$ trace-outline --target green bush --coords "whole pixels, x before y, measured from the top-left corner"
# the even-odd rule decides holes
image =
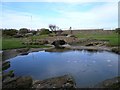
[[[19,30],[19,34],[21,34],[26,35],[24,34],[29,33],[29,29],[26,28],[22,28]]]
[[[2,33],[4,37],[4,35],[8,36],[12,36],[17,34],[18,30],[14,29],[2,29]]]
[[[42,28],[40,32],[40,35],[50,34],[50,33],[49,29]]]
[[[120,34],[120,28],[117,28],[115,29],[116,33]]]

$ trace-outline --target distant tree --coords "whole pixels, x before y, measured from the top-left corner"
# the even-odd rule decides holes
[[[55,33],[56,35],[56,30],[57,26],[55,25],[50,24],[49,27],[53,33],[54,31]]]
[[[33,30],[29,32],[34,34],[32,35],[36,35],[37,33],[37,31]]]
[[[42,28],[41,30],[40,28],[40,33],[41,35],[46,34],[50,34],[50,33],[49,29]]]
[[[25,28],[21,28],[20,30],[19,28],[19,34],[23,34],[24,35],[29,32],[29,29]]]
[[[120,28],[116,28],[115,31],[116,33],[120,34]]]
[[[8,36],[13,36],[17,34],[18,32],[18,30],[14,29],[2,29],[2,34]]]

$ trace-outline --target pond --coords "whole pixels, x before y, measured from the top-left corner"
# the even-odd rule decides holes
[[[118,76],[118,57],[119,55],[114,53],[105,51],[95,52],[91,52],[84,50],[78,51],[80,50],[68,50],[70,51],[60,52],[49,52],[43,51],[28,53],[30,54],[26,55],[17,56],[13,58],[9,59],[11,66],[10,68],[5,71],[12,70],[14,70],[15,75],[18,76],[25,76],[29,75],[32,76],[33,79],[38,80],[36,79],[42,80],[44,79],[62,75],[69,74],[74,78],[78,87],[89,87],[93,86],[102,81],[113,77]]]

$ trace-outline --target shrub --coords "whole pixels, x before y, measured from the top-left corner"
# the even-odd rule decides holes
[[[12,36],[17,34],[18,30],[14,29],[2,29],[2,33],[3,35]]]
[[[30,31],[26,28],[22,28],[19,30],[19,34],[23,34],[24,35]]]
[[[50,34],[50,33],[49,29],[42,28],[40,32],[40,35],[49,34]]]
[[[116,33],[120,34],[120,28],[117,28],[115,29]]]

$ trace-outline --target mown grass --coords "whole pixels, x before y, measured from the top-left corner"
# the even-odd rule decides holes
[[[47,48],[51,46],[39,45],[31,45],[27,46],[21,43],[25,41],[25,38],[15,38],[7,37],[3,37],[2,40],[0,38],[0,44],[3,46],[0,46],[0,49],[4,50],[9,49],[24,48],[26,47],[31,48]],[[84,33],[79,33],[75,35],[75,36],[79,38],[83,38],[90,39],[91,38],[92,39],[105,40],[109,40],[109,44],[107,45],[112,46],[116,46],[120,45],[119,35],[118,34],[114,32],[114,33],[105,34],[107,33],[103,34],[105,33],[86,33],[88,34]],[[40,36],[36,36],[28,37],[28,39],[34,39],[32,40],[36,39],[40,39],[45,38],[50,36],[48,35],[38,35]]]
[[[2,50],[7,49],[11,49],[22,48],[26,47],[26,46],[22,44],[23,39],[19,38],[20,39],[16,38],[3,38],[2,41]]]
[[[51,46],[39,45],[25,45],[21,43],[25,41],[25,38],[3,38],[2,41],[2,50],[12,49],[23,48],[47,48]],[[28,37],[31,38],[37,39],[45,37],[46,36],[43,36],[39,37],[41,36],[38,36],[34,37]]]
[[[105,40],[109,40],[109,44],[107,45],[112,46],[116,46],[120,45],[119,36],[117,33],[114,32],[109,34],[104,33],[106,34],[100,33],[90,33],[84,34],[86,33],[80,33],[76,34],[76,37],[81,38],[92,39]]]

